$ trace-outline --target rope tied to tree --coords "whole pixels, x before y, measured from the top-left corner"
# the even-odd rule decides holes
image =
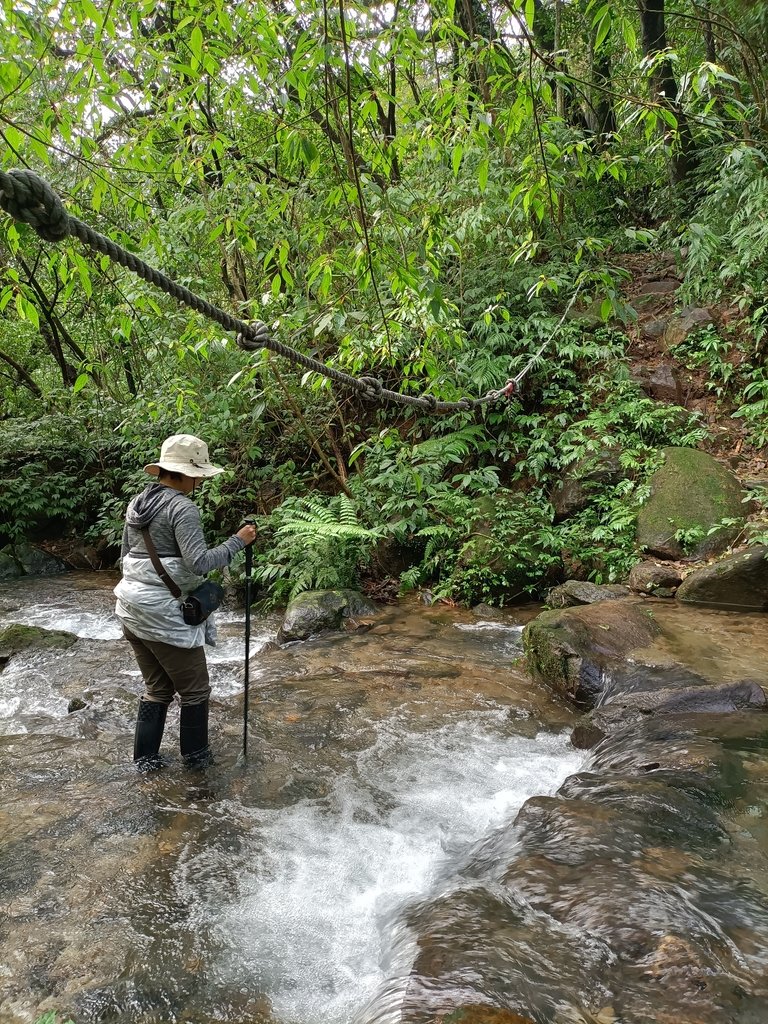
[[[29,224],[43,240],[56,243],[73,235],[91,249],[104,255],[183,304],[209,318],[236,336],[237,345],[245,351],[256,351],[264,348],[328,379],[351,388],[368,400],[392,402],[438,414],[472,410],[503,398],[509,398],[518,392],[520,383],[540,357],[543,351],[563,322],[581,287],[577,287],[556,328],[522,370],[502,387],[477,398],[465,397],[455,401],[440,401],[432,394],[408,395],[388,389],[379,378],[368,376],[357,377],[328,365],[277,340],[263,321],[247,322],[237,318],[182,286],[135,255],[67,212],[61,199],[48,182],[30,170],[14,169],[8,172],[0,170],[0,206],[18,222]]]

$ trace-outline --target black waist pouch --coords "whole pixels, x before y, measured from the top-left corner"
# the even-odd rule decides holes
[[[201,624],[220,606],[224,597],[224,588],[219,584],[212,581],[206,581],[187,596],[186,600],[181,603],[182,616],[185,623],[194,626]]]

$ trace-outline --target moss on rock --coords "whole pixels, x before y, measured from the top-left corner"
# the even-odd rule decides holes
[[[669,447],[664,449],[665,463],[651,478],[651,495],[638,515],[637,538],[639,546],[649,553],[664,558],[678,559],[688,555],[700,558],[723,551],[735,540],[744,521],[743,489],[736,477],[707,453],[691,448]],[[738,525],[719,529],[710,535],[709,531],[724,519],[736,519]]]
[[[14,623],[0,630],[0,657],[6,660],[13,655],[30,650],[41,650],[55,648],[68,648],[74,645],[79,638],[75,635],[66,631],[50,630],[45,628]]]
[[[626,598],[596,604],[543,612],[524,629],[523,643],[529,670],[534,677],[555,691],[582,705],[592,705],[602,695],[606,670],[618,663],[622,665],[628,652],[648,645],[662,631],[648,609],[640,599]]]

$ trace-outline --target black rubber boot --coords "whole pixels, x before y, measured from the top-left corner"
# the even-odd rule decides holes
[[[211,758],[208,742],[208,732],[209,702],[207,701],[192,705],[182,705],[180,713],[180,751],[188,766],[193,767],[201,767],[209,763]]]
[[[162,763],[158,754],[164,731],[167,713],[167,705],[142,699],[139,703],[135,734],[134,749],[134,760],[141,768],[146,770],[160,767]]]

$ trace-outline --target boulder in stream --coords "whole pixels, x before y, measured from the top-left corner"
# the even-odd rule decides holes
[[[48,649],[53,648],[67,648],[73,646],[78,640],[77,636],[66,631],[52,630],[39,627],[13,623],[0,630],[0,668],[4,667],[10,657],[22,652]]]
[[[596,603],[601,601],[614,600],[628,596],[630,592],[628,587],[616,584],[600,585],[585,581],[575,580],[567,580],[566,582],[550,590],[547,596],[547,604],[552,608],[562,608]]]
[[[680,572],[673,566],[652,561],[644,561],[635,565],[630,572],[628,584],[630,590],[638,593],[647,594],[659,597],[669,597],[673,596],[682,579]]]
[[[683,581],[676,594],[677,599],[685,603],[711,606],[723,609],[743,611],[768,611],[768,546],[757,545],[749,550],[727,557],[693,572]]]
[[[722,527],[710,533],[724,518],[743,522],[745,512],[743,487],[733,474],[710,455],[699,450],[679,447],[666,447],[663,452],[666,463],[651,477],[651,495],[638,515],[637,538],[639,547],[650,554],[663,558],[676,560],[688,555],[694,558],[704,558],[723,551],[738,537],[740,526]]]
[[[617,600],[559,610],[545,611],[526,627],[523,634],[523,643],[529,669],[534,677],[557,692],[582,704],[591,704],[602,694],[605,684],[606,671],[613,664],[622,662],[631,651],[648,645],[662,631],[641,599],[624,598]]]
[[[289,604],[282,624],[278,632],[278,642],[282,643],[298,640],[303,640],[327,630],[338,630],[345,620],[352,620],[373,615],[378,611],[375,604],[356,591],[347,589],[335,590],[308,591],[301,594]]]

